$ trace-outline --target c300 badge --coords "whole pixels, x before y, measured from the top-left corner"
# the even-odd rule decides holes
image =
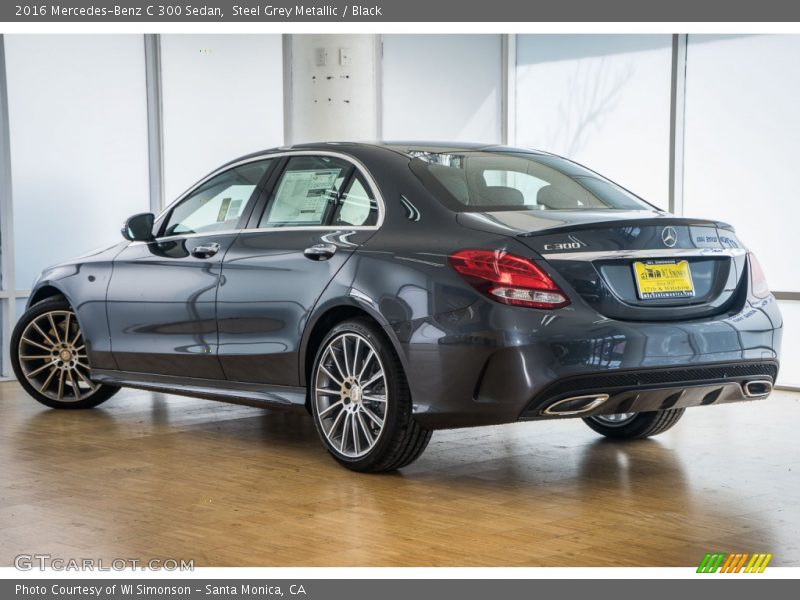
[[[543,248],[545,251],[574,250],[587,246],[584,242],[580,241],[577,237],[570,235],[567,242],[551,243],[544,244]]]

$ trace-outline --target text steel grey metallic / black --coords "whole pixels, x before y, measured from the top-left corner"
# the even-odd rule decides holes
[[[46,269],[35,284],[28,308],[12,336],[13,367],[21,383],[33,397],[51,407],[94,407],[125,386],[310,412],[326,449],[343,465],[363,472],[402,468],[421,455],[434,429],[578,416],[599,433],[613,438],[638,439],[672,427],[686,408],[767,397],[777,376],[782,319],[758,262],[725,222],[671,216],[586,168],[552,154],[506,147],[425,143],[325,143],[282,148],[243,157],[210,174],[158,216],[143,214],[128,219],[120,244]]]

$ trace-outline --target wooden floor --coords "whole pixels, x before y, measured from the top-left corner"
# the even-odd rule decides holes
[[[87,411],[52,411],[27,398],[15,382],[0,383],[0,566],[10,566],[17,553],[48,553],[60,557],[194,559],[196,566],[379,565],[694,566],[708,550],[773,552],[773,565],[800,565],[800,394],[777,392],[768,401],[689,410],[677,427],[656,439],[631,443],[607,443],[577,420],[437,432],[422,459],[399,473],[379,476],[353,474],[338,466],[319,445],[310,418],[139,391],[123,391],[100,408]]]

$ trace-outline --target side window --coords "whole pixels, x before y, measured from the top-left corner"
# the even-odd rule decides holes
[[[352,181],[337,207],[332,220],[332,225],[347,225],[354,226],[375,225],[377,221],[377,202],[370,191],[369,187],[359,174]]]
[[[171,212],[162,231],[162,236],[212,232],[236,228],[239,219],[250,201],[259,182],[273,163],[273,159],[267,159],[233,168],[212,178],[193,191],[179,204]]]
[[[284,227],[301,227],[324,225],[337,204],[342,186],[354,167],[348,162],[334,157],[322,156],[297,156],[290,158],[270,201],[259,223],[259,228]]]

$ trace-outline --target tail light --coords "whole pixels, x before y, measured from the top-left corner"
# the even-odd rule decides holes
[[[479,291],[491,299],[505,304],[536,308],[552,309],[567,306],[570,302],[566,295],[552,280],[546,273],[530,260],[498,250],[477,250],[471,249],[457,252],[449,257],[450,265],[468,282]]]
[[[750,269],[751,290],[753,295],[758,298],[766,298],[770,293],[769,287],[763,270],[756,256],[752,253],[748,253],[748,258]]]

